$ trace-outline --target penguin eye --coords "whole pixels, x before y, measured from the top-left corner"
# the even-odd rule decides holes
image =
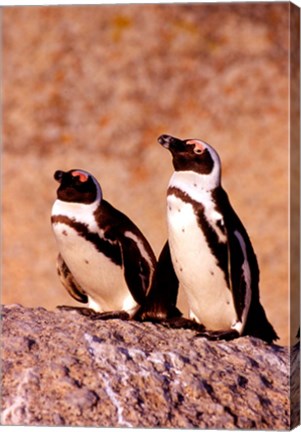
[[[193,148],[193,152],[198,155],[202,154],[205,151],[206,147],[204,143],[202,141],[194,139],[192,139],[185,142],[187,143],[185,144],[194,146]]]
[[[200,148],[200,147],[196,147],[193,149],[194,153],[199,155],[203,153],[203,149]]]

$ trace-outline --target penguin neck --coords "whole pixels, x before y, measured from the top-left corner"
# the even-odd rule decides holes
[[[213,190],[220,186],[220,177],[211,173],[210,175],[200,174],[193,171],[175,171],[172,176],[169,183],[169,187],[174,187],[179,189],[196,201],[200,201],[200,196],[205,195],[211,194]]]
[[[93,203],[89,204],[78,203],[74,202],[69,202],[63,201],[57,198],[52,208],[52,215],[61,215],[66,216],[71,219],[90,225],[95,221],[94,213],[98,209],[101,204],[101,200],[97,199]]]

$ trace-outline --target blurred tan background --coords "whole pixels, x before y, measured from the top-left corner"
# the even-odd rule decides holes
[[[242,4],[117,5],[111,6],[18,7],[3,9],[3,207],[3,257],[2,302],[53,308],[60,304],[75,304],[60,284],[55,271],[57,250],[50,224],[50,214],[57,186],[52,176],[56,169],[82,168],[91,171],[100,181],[106,199],[133,219],[142,230],[158,255],[166,239],[165,194],[172,168],[170,155],[158,145],[156,139],[162,132],[185,138],[202,138],[219,151],[223,165],[223,185],[229,194],[232,204],[248,230],[258,258],[261,271],[261,298],[268,316],[281,337],[280,344],[288,343],[288,64],[288,3]]]

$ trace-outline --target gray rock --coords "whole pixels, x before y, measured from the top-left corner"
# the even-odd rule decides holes
[[[300,425],[300,341],[295,345],[291,347],[291,358],[290,381],[290,387],[291,409],[291,427],[293,428]]]
[[[214,342],[198,337],[190,330],[171,330],[157,324],[118,320],[94,321],[75,312],[57,310],[49,311],[42,308],[31,309],[14,305],[3,307],[2,380],[2,425],[48,425],[133,427],[203,428],[286,429],[290,427],[289,378],[289,348],[266,344],[254,338],[246,337],[229,342],[222,341]]]

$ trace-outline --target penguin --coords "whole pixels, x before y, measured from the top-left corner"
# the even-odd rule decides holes
[[[144,311],[144,319],[157,318],[178,320],[188,326],[176,306],[178,292],[182,289],[187,297],[190,326],[199,325],[200,334],[211,339],[224,339],[229,340],[246,335],[256,336],[270,343],[279,338],[267,318],[259,297],[259,269],[255,253],[246,230],[231,205],[227,194],[221,184],[221,163],[218,153],[207,143],[198,139],[188,139],[182,140],[169,135],[161,135],[158,139],[159,144],[170,151],[172,156],[174,171],[169,183],[167,194],[167,215],[168,239],[159,258],[152,291]]]
[[[143,303],[151,285],[156,263],[154,252],[145,237],[135,224],[125,215],[103,199],[102,189],[99,183],[93,175],[83,169],[73,169],[65,172],[58,169],[54,174],[54,178],[59,184],[57,191],[57,197],[52,208],[51,221],[59,252],[57,263],[57,269],[60,280],[71,296],[79,302],[86,304],[87,308],[75,308],[86,315],[96,313],[97,319],[122,318],[132,318]]]

